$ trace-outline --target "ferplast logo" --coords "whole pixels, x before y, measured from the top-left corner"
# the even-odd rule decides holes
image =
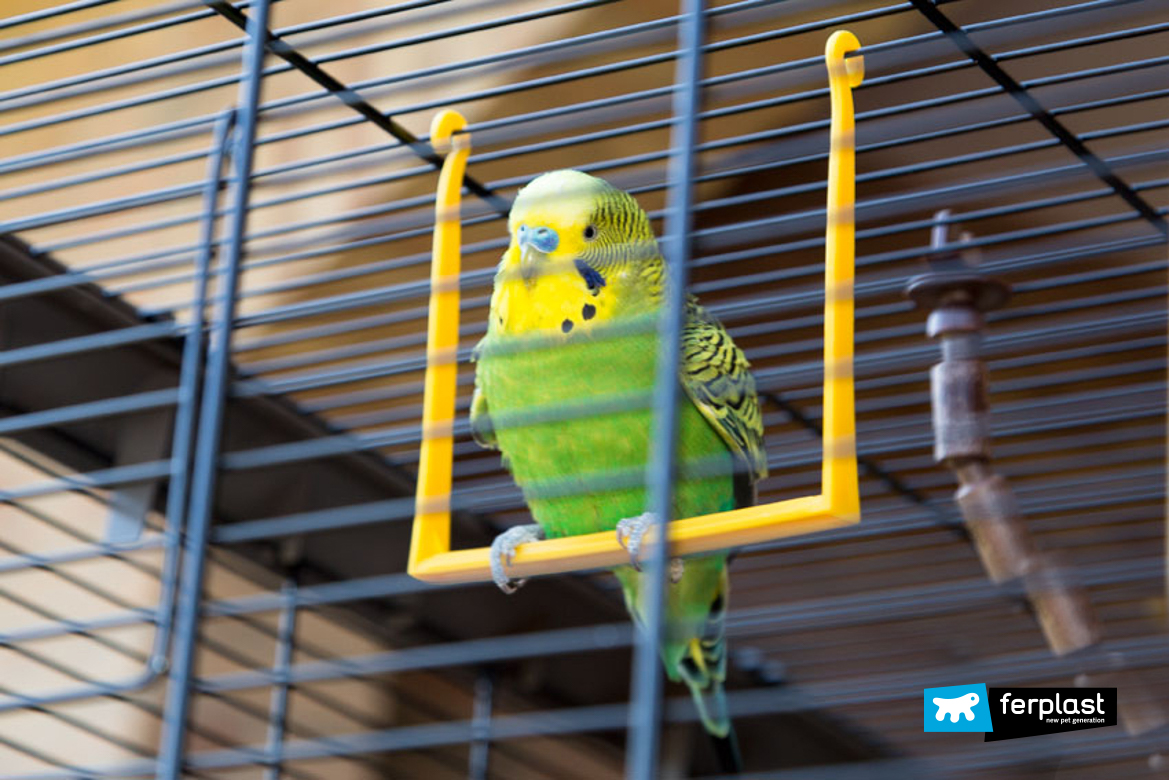
[[[985,732],[985,742],[1062,732],[1117,725],[1116,688],[1008,688],[988,687],[983,684],[924,689],[924,731]]]
[[[929,732],[987,732],[994,731],[988,705],[988,694],[985,684],[969,684],[924,689],[924,731]]]
[[[994,734],[986,734],[986,741],[993,741],[1061,732],[1098,728],[1117,725],[1117,688],[989,688]]]
[[[1004,692],[1000,698],[1003,715],[1009,710],[1013,715],[1032,714],[1034,705],[1034,713],[1039,719],[1057,723],[1070,722],[1071,716],[1076,716],[1076,722],[1082,720],[1088,723],[1103,724],[1099,716],[1105,713],[1102,693],[1098,693],[1094,697],[1062,697],[1058,690],[1052,698],[1041,697],[1013,698],[1010,691]]]

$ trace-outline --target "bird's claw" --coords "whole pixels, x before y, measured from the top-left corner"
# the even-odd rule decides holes
[[[504,570],[513,563],[516,548],[520,545],[544,539],[540,525],[532,524],[513,527],[495,537],[490,550],[490,563],[493,582],[506,594],[513,594],[526,583],[526,579],[512,580]]]
[[[642,571],[639,555],[644,536],[653,522],[653,515],[647,512],[635,517],[622,519],[617,523],[616,531],[618,542],[629,553],[632,567],[639,572]],[[669,563],[669,578],[671,583],[676,584],[681,580],[685,569],[683,558],[672,558]]]
[[[654,521],[652,513],[647,512],[637,516],[620,520],[615,528],[618,542],[629,554],[633,568],[640,572],[641,568],[639,554],[644,536]]]

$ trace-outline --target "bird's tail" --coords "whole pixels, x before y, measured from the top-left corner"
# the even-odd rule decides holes
[[[689,655],[679,665],[679,674],[690,690],[704,728],[714,737],[726,737],[731,730],[722,677],[713,673],[717,667],[707,666],[708,659],[712,660],[706,648],[701,647],[702,640],[696,638],[691,642]],[[725,646],[718,648],[725,652]],[[721,638],[719,644],[723,645]]]
[[[736,774],[743,770],[736,736],[729,717],[724,686],[726,658],[724,638],[720,633],[712,643],[707,644],[706,640],[694,639],[690,646],[688,655],[679,666],[680,675],[690,690],[704,728],[710,735],[720,770],[725,773]]]
[[[722,585],[708,613],[701,635],[690,640],[677,668],[678,674],[690,689],[704,727],[714,738],[726,738],[732,732],[724,689],[727,661],[725,634],[726,606],[726,582],[724,569]]]
[[[667,642],[663,649],[663,657],[670,679],[683,681],[690,690],[701,721],[705,729],[711,736],[722,771],[726,773],[737,773],[741,771],[737,741],[730,720],[724,687],[727,665],[727,656],[725,636],[728,584],[726,568],[722,565],[717,593],[706,614],[701,630],[690,633],[697,626],[685,624],[689,638],[676,642]],[[616,573],[624,585],[627,605],[639,625],[643,625],[636,589],[638,575],[618,569]]]

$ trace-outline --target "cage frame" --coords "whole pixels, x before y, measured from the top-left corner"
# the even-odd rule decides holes
[[[853,365],[855,238],[855,123],[852,90],[863,81],[863,56],[847,56],[861,47],[855,34],[840,29],[828,38],[824,56],[829,76],[831,116],[825,243],[824,355],[821,493],[671,521],[667,533],[672,554],[683,556],[758,543],[854,524],[860,520]],[[436,148],[447,148],[436,192],[436,218],[433,241],[421,441],[416,499],[407,570],[416,579],[436,583],[477,582],[491,580],[490,547],[451,550],[451,501],[459,328],[460,220],[461,191],[471,146],[466,120],[454,110],[443,110],[432,119],[431,142]],[[628,562],[628,554],[611,531],[519,544],[507,569],[512,576],[523,577],[609,567]],[[646,542],[652,544],[654,531],[651,527]]]

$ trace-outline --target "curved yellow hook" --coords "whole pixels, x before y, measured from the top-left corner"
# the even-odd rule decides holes
[[[859,41],[854,34],[846,30],[838,30],[831,35],[826,44],[825,55],[829,71],[830,83],[843,73],[847,78],[847,87],[852,88],[858,87],[862,83],[864,74],[863,57],[859,56],[847,58],[847,55],[861,48]]]
[[[458,207],[461,201],[461,192],[463,176],[470,149],[470,133],[462,132],[467,124],[465,118],[456,111],[447,109],[436,114],[431,123],[430,133],[432,146],[438,151],[450,149],[450,153],[444,161],[437,190],[437,206]],[[461,133],[456,138],[454,133]]]
[[[466,127],[466,121],[457,111],[445,110],[435,116],[431,125],[431,143],[438,150],[450,148],[443,164],[436,193],[436,221],[433,238],[428,331],[427,365],[424,382],[423,427],[416,495],[416,510],[407,569],[412,575],[423,561],[450,548],[450,494],[452,485],[453,429],[456,401],[459,316],[459,286],[461,239],[460,211],[462,187],[467,159],[471,151],[470,133],[458,133]]]

